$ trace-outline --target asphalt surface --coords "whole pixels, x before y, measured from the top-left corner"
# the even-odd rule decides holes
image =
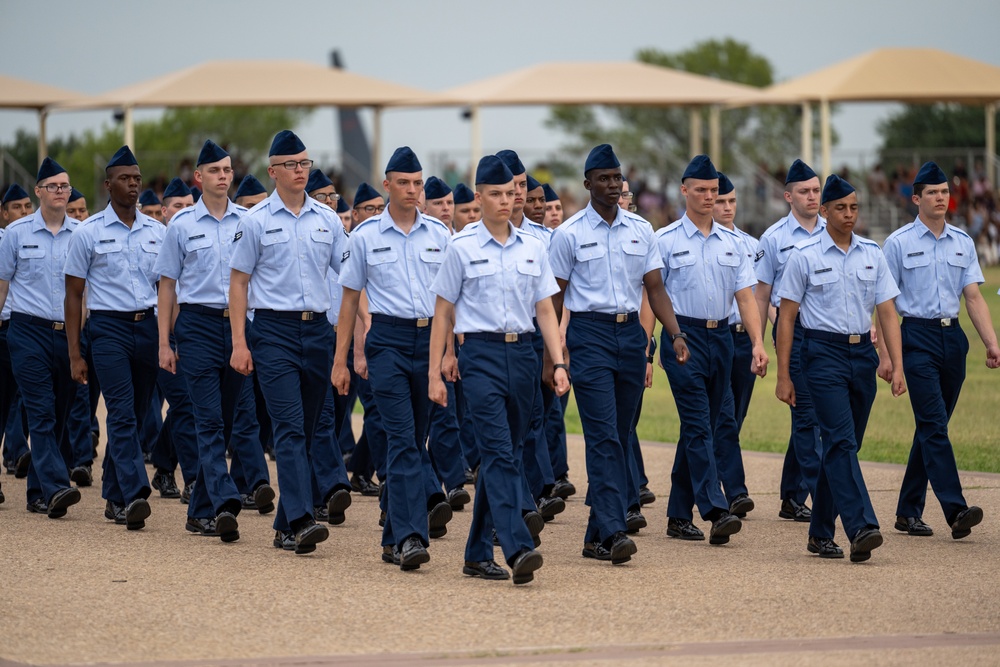
[[[1000,474],[962,473],[968,502],[982,506],[987,518],[966,540],[953,540],[932,494],[924,519],[936,530],[933,537],[911,537],[893,530],[895,501],[903,470],[891,464],[862,465],[886,542],[867,563],[820,559],[806,552],[807,526],[777,518],[781,456],[746,452],[747,482],[757,506],[727,546],[667,539],[665,514],[673,446],[644,443],[646,466],[657,501],[643,510],[650,525],[635,538],[639,551],[630,563],[618,567],[580,557],[587,510],[582,437],[570,437],[571,476],[579,491],[542,534],[544,566],[528,586],[463,577],[463,551],[472,509],[456,513],[445,538],[431,541],[431,562],[408,574],[380,560],[377,499],[355,495],[346,520],[313,555],[299,556],[272,547],[271,517],[248,511],[240,515],[241,540],[230,545],[184,531],[186,506],[154,495],[145,530],[132,533],[104,519],[98,478],[64,519],[54,520],[24,511],[25,480],[0,477],[7,502],[0,506],[0,667],[19,664],[270,665],[697,665],[718,663],[777,666],[806,664],[1000,664],[1000,532]],[[838,542],[847,550],[849,545],[838,524]]]

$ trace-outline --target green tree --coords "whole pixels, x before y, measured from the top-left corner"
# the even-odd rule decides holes
[[[941,103],[932,105],[905,105],[902,109],[879,122],[877,129],[882,138],[881,153],[884,164],[893,163],[892,154],[900,149],[967,148],[982,148],[986,145],[984,107]],[[1000,116],[996,127],[1000,130]]]
[[[643,170],[675,175],[678,166],[687,163],[690,142],[688,109],[620,106],[606,108],[561,106],[552,108],[547,125],[573,136],[575,140],[566,150],[579,156],[596,143],[610,141],[621,155],[627,155],[629,164]],[[779,106],[723,110],[721,118],[723,162],[728,165],[737,152],[755,160],[774,161],[799,152],[800,136],[800,110],[796,107]],[[764,56],[754,53],[749,45],[729,39],[702,41],[686,51],[669,53],[650,48],[639,50],[637,61],[757,87],[766,87],[774,82],[773,67]],[[707,112],[703,111],[703,130],[707,133]]]

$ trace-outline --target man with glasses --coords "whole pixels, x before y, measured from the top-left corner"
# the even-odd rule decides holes
[[[306,192],[309,196],[335,210],[341,197],[336,191],[334,184],[326,174],[320,169],[314,169],[310,171],[308,181],[306,187]]]
[[[302,141],[289,129],[276,134],[269,150],[269,175],[276,182],[273,194],[242,217],[234,237],[229,296],[233,349],[230,364],[245,376],[256,370],[272,423],[281,494],[274,523],[274,546],[301,554],[310,553],[330,535],[328,529],[315,521],[310,449],[331,446],[316,438],[316,430],[329,382],[333,337],[325,314],[331,304],[326,272],[338,270],[346,246],[343,228],[333,211],[305,195],[309,171],[313,164]],[[247,308],[254,308],[254,319],[247,336]]]
[[[274,495],[255,424],[255,407],[251,382],[228,365],[232,350],[228,303],[230,275],[228,265],[239,220],[245,210],[229,201],[227,194],[232,177],[231,156],[209,139],[201,148],[193,176],[205,191],[196,206],[183,210],[171,219],[155,269],[161,276],[158,297],[160,368],[173,377],[179,371],[188,388],[197,430],[197,474],[189,502],[186,529],[197,534],[220,537],[224,543],[239,539],[237,516],[244,505],[242,493],[249,493],[254,505],[262,514],[273,508]],[[232,476],[226,464],[227,441],[232,450]],[[241,489],[233,477],[238,477],[249,488]]]
[[[65,516],[68,507],[80,501],[81,495],[78,489],[70,484],[66,462],[60,451],[60,444],[66,433],[71,405],[76,393],[70,372],[65,329],[64,304],[65,283],[60,277],[70,238],[78,223],[64,213],[72,189],[66,171],[51,158],[44,158],[37,175],[35,193],[41,203],[37,211],[9,226],[0,244],[0,310],[10,298],[12,309],[7,337],[13,371],[18,383],[28,417],[32,454],[27,486],[27,510],[53,519]]]
[[[81,353],[80,336],[84,287],[90,312],[88,327],[92,354],[107,409],[107,451],[105,456],[102,495],[106,500],[105,517],[134,531],[143,528],[151,510],[147,499],[151,492],[144,465],[137,430],[149,406],[157,369],[157,327],[154,312],[158,276],[153,269],[165,231],[163,225],[135,209],[143,177],[134,155],[126,145],[117,151],[107,165],[105,186],[111,198],[107,208],[79,227],[71,236],[65,269],[66,293],[65,316],[69,357],[74,381],[86,384],[89,370]]]
[[[634,192],[630,191],[628,181],[623,178],[622,185],[622,192],[619,201],[619,206],[624,209],[630,212],[636,212],[638,208],[634,200]]]

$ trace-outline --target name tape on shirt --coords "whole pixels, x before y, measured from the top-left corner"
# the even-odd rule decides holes
[[[819,274],[833,271],[832,267],[828,267],[826,268],[818,269],[814,271],[814,274]]]

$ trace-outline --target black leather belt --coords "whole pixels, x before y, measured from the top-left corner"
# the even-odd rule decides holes
[[[730,330],[735,333],[746,333],[746,328],[742,323],[730,324]]]
[[[65,331],[65,323],[62,321],[54,321],[18,312],[12,312],[10,320],[15,321],[24,322],[58,331]]]
[[[869,333],[859,334],[844,334],[812,329],[804,329],[804,337],[814,339],[830,342],[854,345],[864,342],[870,343],[871,339]]]
[[[412,328],[424,328],[429,326],[434,318],[428,318],[408,319],[395,317],[378,313],[372,313],[371,318],[373,322],[377,322],[394,326]]]
[[[230,316],[230,312],[228,308],[223,309],[205,306],[197,304],[181,303],[179,306],[180,311],[184,311],[224,318],[228,319]]]
[[[715,320],[707,320],[677,315],[676,318],[680,325],[692,326],[700,328],[711,329],[724,328],[728,326],[729,322],[728,317],[726,318]]]
[[[468,332],[464,334],[466,340],[470,339],[481,340],[492,342],[508,343],[529,342],[532,340],[534,334],[531,332],[520,333],[508,332],[504,333],[496,332]]]
[[[616,313],[612,314],[596,312],[581,312],[571,312],[571,318],[586,319],[604,322],[621,323],[630,322],[638,319],[638,312],[636,311],[625,313]]]
[[[914,324],[929,327],[939,328],[946,327],[957,327],[959,323],[958,321],[958,317],[950,318],[917,318],[907,316],[903,318],[903,324]]]
[[[257,309],[253,312],[255,317],[260,316],[266,318],[295,320],[300,321],[311,321],[326,317],[326,313],[310,311],[282,311],[267,309]]]
[[[154,315],[154,309],[151,307],[142,311],[127,311],[91,310],[90,312],[91,316],[101,316],[134,322],[140,322]]]

